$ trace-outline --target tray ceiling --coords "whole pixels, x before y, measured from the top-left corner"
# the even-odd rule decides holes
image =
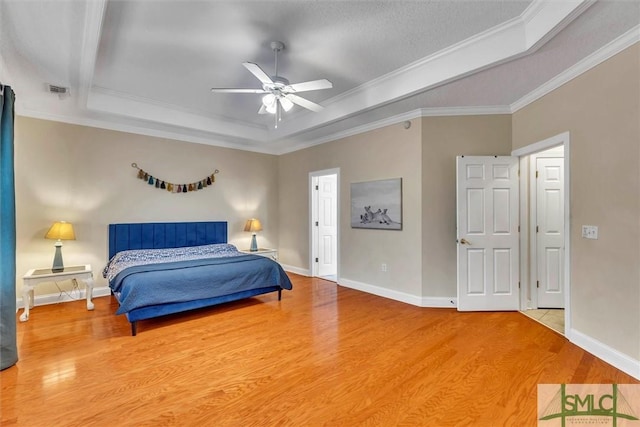
[[[17,114],[275,154],[290,151],[375,125],[430,114],[509,113],[521,99],[604,47],[639,28],[640,3],[621,1],[339,1],[120,1],[91,0],[31,1],[1,0],[0,5],[0,82],[12,85],[17,94]],[[276,40],[284,42],[286,49],[279,54],[279,74],[293,83],[324,78],[333,82],[333,89],[304,93],[305,97],[326,107],[320,114],[294,107],[275,130],[272,115],[258,115],[260,94],[211,94],[210,87],[260,87],[260,83],[241,64],[246,61],[255,62],[272,75],[275,60],[268,44]],[[48,92],[48,83],[70,88],[67,97]]]

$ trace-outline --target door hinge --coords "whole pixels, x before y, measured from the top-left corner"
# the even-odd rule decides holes
[[[317,184],[315,187],[315,190],[319,190],[319,186]]]
[[[537,225],[536,227],[536,233],[540,232],[539,231],[539,227]]]
[[[520,170],[518,170],[518,177],[520,177]]]
[[[521,283],[519,280],[518,285],[519,290],[521,287]]]
[[[518,226],[518,232],[520,232],[520,226]]]
[[[315,221],[315,226],[319,226],[319,222],[317,221]]]
[[[316,257],[315,260],[316,263],[319,262],[319,258]]]
[[[540,286],[539,281],[536,281],[537,288],[541,287]]]
[[[537,179],[539,177],[539,173],[540,172],[536,171],[536,175],[535,175]]]

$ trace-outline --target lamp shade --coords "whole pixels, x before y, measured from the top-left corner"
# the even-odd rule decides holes
[[[293,103],[293,102],[286,98],[282,97],[279,100],[282,107],[285,112],[287,112],[291,110],[294,104]]]
[[[48,239],[61,240],[75,240],[75,235],[74,230],[72,224],[64,221],[60,221],[54,223],[50,228],[44,237]]]
[[[262,229],[261,222],[257,219],[253,218],[248,220],[247,221],[245,225],[244,230],[244,231],[249,232],[254,232],[261,231]]]

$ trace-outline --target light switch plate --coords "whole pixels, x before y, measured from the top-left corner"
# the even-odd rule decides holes
[[[588,239],[598,239],[598,228],[597,226],[589,225],[583,225],[582,228],[582,237]]]

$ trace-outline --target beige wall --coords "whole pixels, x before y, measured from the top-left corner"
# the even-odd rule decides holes
[[[422,119],[422,285],[422,295],[430,297],[455,297],[457,293],[456,282],[456,155],[511,155],[511,115],[488,115],[484,116],[429,117]]]
[[[421,236],[422,232],[421,203],[421,120],[413,120],[410,128],[405,130],[401,123],[284,155],[279,157],[280,233],[279,239],[281,263],[309,270],[309,173],[332,168],[340,168],[340,272],[340,276],[345,279],[418,296],[421,292]],[[399,231],[352,229],[350,225],[350,183],[399,177],[403,178],[403,229]],[[389,269],[386,273],[380,272],[382,263],[386,263]]]
[[[455,237],[456,215],[455,186],[455,159],[457,155],[509,155],[511,150],[511,119],[509,115],[486,116],[433,117],[414,120],[411,128],[406,130],[399,124],[288,154],[280,157],[280,216],[282,224],[288,224],[280,229],[280,255],[283,263],[308,270],[309,252],[308,174],[314,171],[340,167],[341,183],[340,242],[341,246],[340,273],[341,278],[405,293],[417,297],[456,297],[456,252]],[[399,232],[355,229],[350,228],[350,183],[394,177],[403,177],[403,230]],[[388,264],[388,273],[380,272],[380,263]]]
[[[640,360],[640,45],[636,44],[528,106],[513,114],[513,148],[517,149],[566,131],[570,131],[571,207],[571,320],[573,328],[627,355]],[[588,240],[581,238],[581,226],[586,224],[599,226],[599,240]]]
[[[245,220],[255,215],[262,221],[264,230],[258,237],[260,245],[278,247],[278,207],[277,157],[273,156],[61,123],[18,117],[16,121],[15,144],[18,296],[21,296],[21,278],[28,269],[51,266],[54,253],[54,241],[43,238],[50,224],[59,219],[74,223],[77,241],[64,242],[63,253],[65,265],[90,263],[96,271],[94,275],[100,286],[106,285],[100,271],[107,262],[107,224],[121,222],[188,221],[223,220],[229,221],[229,240],[242,248],[249,246],[250,236],[242,231]],[[136,170],[130,166],[134,161],[143,169],[171,182],[192,182],[205,177],[216,169],[220,170],[214,185],[200,191],[183,194],[172,194],[152,187],[136,178]],[[53,285],[38,286],[37,295],[58,292]]]

